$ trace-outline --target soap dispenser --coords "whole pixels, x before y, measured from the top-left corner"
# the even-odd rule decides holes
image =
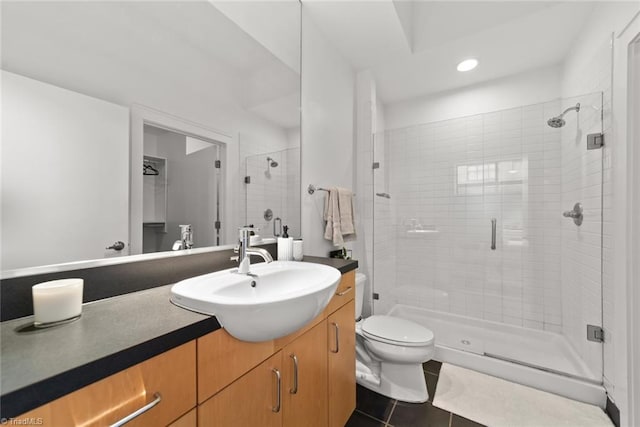
[[[288,236],[288,226],[284,224],[283,229],[283,235],[277,239],[278,260],[287,261],[293,260],[293,238]]]

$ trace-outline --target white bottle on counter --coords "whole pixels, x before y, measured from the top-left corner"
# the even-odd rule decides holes
[[[277,259],[281,261],[293,261],[293,238],[288,236],[288,226],[284,225],[283,228],[284,232],[282,237],[278,237],[277,242],[277,250],[278,254]]]

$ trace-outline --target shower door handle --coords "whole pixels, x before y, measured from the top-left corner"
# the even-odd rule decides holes
[[[492,218],[491,221],[491,250],[495,250],[496,248],[496,228],[497,222],[496,218]]]
[[[282,221],[280,217],[276,217],[273,222],[273,233],[274,237],[279,237],[282,233]]]

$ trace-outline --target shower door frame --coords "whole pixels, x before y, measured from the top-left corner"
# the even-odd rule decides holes
[[[626,185],[626,195],[614,198],[614,241],[623,243],[616,251],[615,270],[621,275],[614,278],[616,291],[621,297],[616,296],[616,302],[626,303],[626,337],[621,333],[615,339],[628,340],[625,369],[628,394],[625,401],[618,401],[618,407],[622,406],[621,411],[621,425],[637,425],[640,421],[640,314],[637,310],[640,306],[640,290],[636,287],[640,280],[640,264],[632,262],[640,256],[640,227],[637,223],[637,214],[640,210],[640,172],[636,166],[640,164],[640,123],[637,119],[640,115],[640,12],[633,17],[630,22],[614,40],[613,109],[615,113],[614,129],[619,155],[614,156],[613,175]],[[623,396],[617,395],[616,399],[620,400]]]

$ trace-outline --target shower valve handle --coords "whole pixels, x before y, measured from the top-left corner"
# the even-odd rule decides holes
[[[563,212],[563,216],[568,218],[572,218],[574,222],[577,226],[581,226],[583,219],[583,209],[582,205],[578,201],[574,206],[572,210]]]

